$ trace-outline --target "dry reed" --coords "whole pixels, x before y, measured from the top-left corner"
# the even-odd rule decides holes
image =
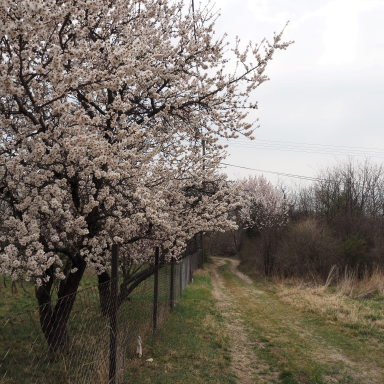
[[[377,329],[379,332],[384,331],[384,306],[380,300],[372,300],[373,297],[384,296],[384,272],[378,268],[376,268],[370,272],[366,271],[359,276],[358,271],[350,268],[345,268],[341,274],[336,266],[333,266],[325,283],[321,284],[316,283],[314,278],[310,280],[290,279],[276,279],[278,289],[277,293],[281,300],[295,307],[320,314],[324,316],[331,322],[341,322],[359,329],[360,327]]]

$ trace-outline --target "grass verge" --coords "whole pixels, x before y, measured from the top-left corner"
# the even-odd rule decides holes
[[[320,311],[310,310],[303,305],[309,299],[302,297],[301,305],[297,302],[299,295],[289,301],[282,298],[280,294],[280,288],[271,281],[259,278],[253,287],[249,288],[229,271],[228,266],[222,266],[222,273],[226,281],[226,285],[231,293],[238,298],[238,303],[243,309],[243,318],[249,330],[250,339],[255,341],[255,352],[262,359],[279,370],[279,378],[283,384],[306,383],[310,384],[341,383],[345,384],[370,383],[382,383],[384,376],[384,360],[382,356],[384,349],[382,341],[368,334],[362,329],[353,329],[340,322],[332,322]],[[264,294],[253,294],[254,287]]]
[[[195,273],[194,282],[187,288],[172,315],[165,323],[157,335],[147,345],[143,345],[143,355],[141,359],[134,354],[134,347],[129,352],[127,362],[126,381],[130,383],[186,383],[210,383],[235,384],[235,378],[230,369],[230,362],[229,339],[224,330],[222,317],[215,307],[215,302],[211,292],[212,288],[208,270],[200,270]],[[153,358],[153,362],[146,362],[148,358]]]
[[[361,335],[372,336],[384,342],[384,298],[378,295],[368,298],[352,298],[333,292],[331,288],[325,290],[320,287],[310,287],[298,285],[293,285],[279,284],[276,291],[278,297],[284,302],[294,307],[310,313],[316,313],[327,319],[329,324],[337,324],[342,325],[352,330]]]
[[[35,294],[35,287],[33,283],[24,282],[24,289],[19,282],[16,282],[16,291],[13,291],[11,287],[12,285],[11,278],[7,276],[8,277],[0,277],[1,280],[0,285],[0,320],[28,310],[32,310],[38,307],[38,303]],[[79,287],[79,291],[92,287],[97,286],[98,283],[97,278],[92,272],[86,272],[82,279]],[[57,299],[57,292],[53,291],[52,300]],[[5,286],[3,285],[5,280]]]

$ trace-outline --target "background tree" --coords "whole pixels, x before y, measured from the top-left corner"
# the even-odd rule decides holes
[[[241,230],[236,231],[236,250],[227,240],[233,238],[233,231],[227,231],[223,237],[227,239],[224,250],[220,235],[212,238],[210,244],[222,253],[238,254],[245,268],[258,274],[271,275],[321,281],[325,282],[330,270],[352,268],[357,278],[365,276],[378,268],[383,268],[384,238],[383,184],[384,180],[383,165],[368,159],[360,161],[349,159],[320,170],[315,181],[305,187],[292,185],[288,188],[280,183],[273,185],[262,178],[251,176],[241,182],[242,188],[243,203],[237,210],[237,221]]]
[[[323,169],[319,172],[320,181],[313,186],[317,220],[324,220],[334,233],[342,242],[339,248],[340,260],[342,265],[348,264],[353,267],[371,267],[376,263],[380,262],[379,255],[382,251],[383,223],[383,201],[384,169],[382,164],[375,163],[368,159],[361,161],[350,159]]]
[[[271,274],[274,264],[274,255],[275,249],[281,230],[285,227],[289,220],[289,202],[282,190],[274,186],[269,182],[263,176],[251,176],[241,182],[243,202],[239,214],[239,224],[241,228],[245,229],[248,236],[257,236],[260,240],[258,243],[263,260],[264,272],[267,277]]]
[[[284,236],[282,243],[276,253],[278,272],[285,276],[311,276],[325,280],[331,268],[335,265],[341,269],[348,268],[358,269],[357,276],[362,276],[368,271],[379,266],[383,266],[383,253],[384,249],[383,238],[384,233],[383,210],[383,166],[369,159],[361,160],[349,159],[321,169],[318,173],[318,180],[305,188],[296,188],[293,220]]]

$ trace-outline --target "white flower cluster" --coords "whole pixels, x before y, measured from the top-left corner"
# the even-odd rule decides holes
[[[262,176],[249,176],[249,178],[241,181],[243,202],[239,214],[240,221],[243,228],[255,229],[259,231],[270,228],[277,228],[286,225],[289,220],[289,201],[280,190],[269,182]]]

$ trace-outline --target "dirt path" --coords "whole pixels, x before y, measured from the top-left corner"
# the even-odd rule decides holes
[[[232,368],[238,378],[238,383],[310,383],[323,384],[327,383],[360,384],[380,384],[384,382],[384,345],[376,346],[348,335],[342,330],[334,328],[312,316],[301,313],[278,299],[275,295],[256,286],[249,277],[240,272],[237,268],[239,260],[216,257],[211,267],[211,273],[214,296],[217,300],[217,305],[225,320],[231,342]],[[292,377],[292,381],[280,381],[284,377]]]
[[[222,277],[218,271],[218,267],[226,263],[226,259],[215,258],[215,264],[211,264],[211,274],[213,289],[213,294],[217,301],[217,305],[222,315],[226,320],[226,324],[231,341],[231,346],[232,368],[235,372],[238,378],[238,383],[244,384],[263,383],[268,383],[277,378],[277,374],[272,374],[262,380],[258,380],[258,373],[267,371],[269,367],[258,359],[254,351],[254,343],[249,339],[247,331],[240,317],[240,309],[236,303],[236,298],[230,296],[225,287],[225,283]],[[240,278],[248,284],[252,284],[252,280],[248,277],[236,269],[238,263],[231,264],[231,270]]]

